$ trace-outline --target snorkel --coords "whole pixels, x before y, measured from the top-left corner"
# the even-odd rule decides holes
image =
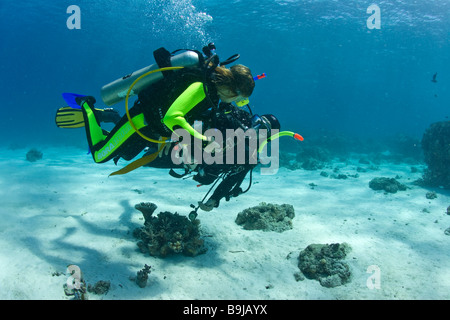
[[[255,80],[255,81],[261,79],[265,78],[266,76],[266,74],[264,73],[260,74],[262,75],[258,75],[252,78]]]

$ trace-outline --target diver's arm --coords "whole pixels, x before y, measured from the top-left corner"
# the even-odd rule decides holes
[[[175,100],[166,113],[163,119],[163,122],[170,130],[175,131],[174,127],[180,127],[184,129],[190,133],[194,137],[202,140],[207,141],[207,137],[203,135],[194,129],[186,120],[184,116],[193,108],[204,99],[207,98],[206,97],[203,85],[201,82],[196,82],[192,84]]]

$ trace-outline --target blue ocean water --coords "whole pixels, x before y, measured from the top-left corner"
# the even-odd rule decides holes
[[[102,279],[111,281],[112,289],[106,299],[373,299],[449,299],[447,236],[449,190],[417,186],[414,181],[422,176],[424,166],[392,157],[388,165],[374,166],[389,152],[375,144],[397,140],[399,144],[406,143],[405,156],[419,153],[422,134],[434,122],[450,120],[450,0],[228,0],[63,0],[2,0],[0,4],[0,90],[3,114],[0,118],[1,179],[3,208],[0,223],[0,299],[67,299],[62,286],[68,279],[62,275],[68,264],[80,265],[89,282]],[[72,153],[87,147],[84,129],[57,129],[54,120],[56,109],[65,105],[61,93],[71,92],[95,96],[101,108],[100,88],[104,85],[124,75],[153,63],[153,51],[163,46],[171,51],[180,48],[199,49],[213,41],[222,60],[238,52],[241,58],[237,61],[250,67],[254,75],[266,73],[267,77],[259,81],[250,101],[255,114],[274,113],[280,120],[283,130],[292,130],[306,137],[302,143],[286,138],[279,141],[314,147],[317,142],[333,151],[361,149],[362,153],[372,150],[383,151],[370,158],[339,159],[326,165],[321,173],[313,172],[314,160],[300,169],[301,147],[279,158],[284,168],[274,176],[256,175],[250,192],[232,201],[224,201],[211,213],[199,212],[211,250],[205,258],[167,261],[152,259],[152,284],[144,291],[129,280],[149,259],[137,251],[131,229],[142,223],[132,205],[144,201],[155,201],[161,209],[187,214],[193,209],[188,205],[204,198],[207,189],[152,169],[150,174],[135,172],[122,179],[108,178],[114,163],[96,166],[89,155]],[[332,243],[349,240],[354,250],[352,262],[355,278],[348,287],[320,290],[316,283],[294,281],[295,251],[304,245],[322,242]],[[255,232],[250,236],[235,226],[235,214],[262,201],[293,204],[296,211],[295,229],[284,235]],[[369,180],[378,176],[397,177],[408,185],[408,192],[399,192],[395,195],[369,190]],[[375,279],[365,270],[380,265],[382,272],[382,290],[372,290],[366,280]],[[33,147],[44,150],[44,162],[28,163],[23,151]],[[67,11],[74,4],[80,9],[80,29],[69,29],[67,23],[73,13]],[[320,162],[329,155],[323,150],[311,148],[303,153]],[[114,106],[124,113],[124,102]]]
[[[425,129],[433,122],[447,120],[450,112],[450,2],[446,0],[412,1],[398,0],[359,1],[351,0],[264,0],[256,1],[182,0],[64,1],[23,0],[0,2],[0,28],[1,40],[0,59],[2,110],[0,129],[3,145],[61,144],[86,146],[84,130],[61,130],[54,125],[55,110],[64,105],[61,92],[73,92],[96,96],[101,103],[100,88],[105,84],[133,71],[153,63],[152,51],[163,46],[171,51],[180,48],[200,49],[209,42],[214,42],[222,60],[238,52],[242,56],[238,62],[250,67],[254,74],[266,72],[267,78],[259,81],[251,99],[254,112],[277,114],[285,130],[297,131],[309,138],[322,130],[358,137],[377,138],[400,134],[420,139]],[[80,8],[80,29],[69,29],[66,24],[71,15],[66,9],[72,4]],[[366,10],[373,4],[378,5],[380,28],[369,28],[368,21],[374,12]],[[430,81],[437,72],[437,83]],[[116,106],[123,112],[123,105]]]

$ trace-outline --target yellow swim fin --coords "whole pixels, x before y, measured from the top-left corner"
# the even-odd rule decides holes
[[[82,110],[78,108],[67,106],[58,109],[56,113],[55,120],[57,126],[61,128],[77,128],[84,127],[85,125]],[[99,121],[104,122],[108,122],[117,123],[121,118],[118,112],[111,108],[101,109],[94,108],[96,117],[99,117]]]
[[[82,110],[80,109],[69,107],[62,107],[57,110],[55,118],[56,125],[61,128],[77,128],[84,127],[85,125]]]

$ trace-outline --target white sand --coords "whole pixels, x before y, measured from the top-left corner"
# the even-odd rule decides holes
[[[450,236],[443,233],[450,225],[450,216],[445,213],[450,203],[450,192],[441,191],[433,201],[425,198],[427,190],[411,184],[421,173],[411,173],[410,165],[380,165],[378,170],[359,174],[359,178],[340,180],[320,176],[318,171],[280,169],[276,175],[261,176],[258,169],[254,175],[254,184],[249,192],[228,202],[222,201],[220,207],[210,212],[198,211],[208,253],[193,258],[178,256],[161,259],[142,254],[137,247],[131,231],[143,225],[142,214],[133,207],[140,202],[153,202],[158,205],[157,211],[170,211],[188,215],[189,205],[203,198],[209,186],[197,188],[195,181],[170,178],[167,170],[143,168],[126,175],[108,178],[108,174],[125,165],[117,167],[112,163],[96,165],[84,149],[42,148],[45,158],[32,164],[24,159],[28,149],[11,150],[1,149],[0,164],[0,216],[0,299],[72,299],[65,295],[63,288],[68,276],[65,272],[68,264],[80,266],[88,285],[104,279],[111,282],[111,290],[105,295],[89,294],[89,299],[371,299],[450,299]],[[352,279],[350,283],[336,288],[323,288],[318,281],[306,279],[297,283],[293,274],[299,271],[297,259],[299,252],[312,243],[331,243],[346,242],[353,248],[346,260],[351,267]],[[243,209],[262,203],[291,204],[295,207],[294,229],[282,233],[244,230],[233,221]],[[400,181],[412,188],[392,195],[373,191],[367,185],[373,177],[392,177],[401,176]],[[147,287],[139,288],[130,278],[145,265],[150,265],[152,270]],[[365,272],[372,264],[380,269],[380,289],[368,289],[366,280],[373,274]],[[339,163],[342,173],[356,174],[357,160],[352,164]],[[309,183],[317,184],[313,190]]]

